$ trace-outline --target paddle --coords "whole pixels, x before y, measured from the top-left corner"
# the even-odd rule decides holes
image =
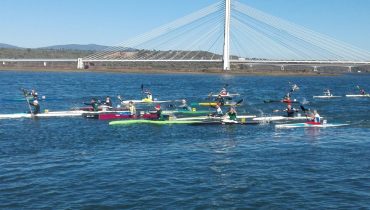
[[[29,100],[27,97],[27,95],[28,91],[26,89],[22,88],[21,90],[23,91],[23,94],[27,102],[30,112],[32,119],[34,116],[34,115],[31,108]]]
[[[308,118],[307,113],[306,112],[311,110],[307,109],[302,105],[300,105],[301,110],[303,111],[306,117],[306,120],[309,121]]]

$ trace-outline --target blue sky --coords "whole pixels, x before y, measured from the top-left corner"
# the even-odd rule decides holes
[[[1,24],[0,43],[4,43],[16,45],[23,47],[39,47],[60,44],[84,44],[93,43],[107,45],[113,45],[119,43],[207,6],[219,0],[1,0],[0,15]],[[242,2],[263,11],[343,41],[370,51],[370,0],[239,0]]]

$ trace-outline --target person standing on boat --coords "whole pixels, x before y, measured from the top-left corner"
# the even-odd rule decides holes
[[[36,114],[35,115],[39,113],[40,113],[40,107],[39,103],[37,99],[33,100],[33,102],[28,103],[35,108],[34,109],[32,112],[32,114]]]
[[[103,104],[107,106],[112,107],[113,105],[111,100],[109,96],[107,96],[104,103]]]
[[[134,101],[130,101],[128,105],[128,110],[129,108],[130,113],[132,116],[136,116],[136,108],[133,102]]]
[[[225,102],[225,101],[221,94],[219,94],[217,98],[215,100],[218,104],[220,106],[224,106]]]
[[[331,91],[328,89],[324,91],[324,95],[327,96],[332,96]]]
[[[155,107],[157,117],[155,118],[159,120],[162,119],[162,112],[160,104],[157,104]]]
[[[237,115],[236,108],[234,107],[230,107],[229,111],[227,113],[228,117],[229,115],[229,120],[236,121],[237,119]]]
[[[83,104],[92,106],[93,111],[97,112],[98,110],[99,112],[99,104],[95,98],[92,98],[90,102],[91,103],[85,103]]]

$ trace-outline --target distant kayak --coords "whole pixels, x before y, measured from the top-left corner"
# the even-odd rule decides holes
[[[359,94],[357,95],[346,95],[346,97],[370,97],[370,94],[367,94],[363,95]]]
[[[310,122],[306,122],[304,123],[286,124],[275,125],[276,128],[302,128],[313,127],[320,128],[335,127],[346,126],[349,124],[345,124],[329,123],[318,123]]]
[[[313,96],[313,98],[326,99],[336,98],[340,98],[343,96],[339,96],[327,95],[323,95],[321,96]]]
[[[165,110],[161,112],[164,114],[171,114],[188,115],[196,115],[207,114],[211,113],[210,111],[206,111],[200,110],[200,111],[178,110]]]

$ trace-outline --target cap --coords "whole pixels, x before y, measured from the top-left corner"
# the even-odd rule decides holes
[[[155,108],[160,109],[161,107],[158,103],[155,107]]]

